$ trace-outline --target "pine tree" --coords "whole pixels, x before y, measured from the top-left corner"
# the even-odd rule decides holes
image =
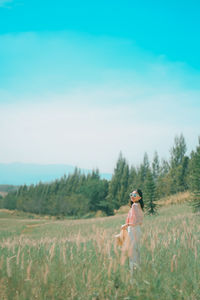
[[[187,165],[188,167],[187,160],[188,162],[186,155],[185,157],[186,149],[186,145],[185,140],[182,134],[179,136],[181,137],[175,136],[174,142],[174,146],[171,148],[170,153],[171,154],[170,161],[170,166],[169,177],[170,185],[169,189],[171,193],[175,193],[180,192],[185,190],[186,186],[186,181]]]
[[[168,161],[164,159],[161,160],[160,172],[160,176],[162,176],[162,177],[166,175],[169,171],[170,167]]]
[[[4,203],[2,195],[0,195],[0,209],[4,207]]]
[[[160,165],[160,170],[159,175],[157,179],[156,185],[156,189],[157,197],[158,199],[165,196],[170,194],[170,185],[171,183],[169,179],[169,169],[170,167],[168,162],[164,159],[162,159]]]
[[[114,173],[110,182],[109,187],[107,199],[113,207],[117,209],[123,204],[127,203],[128,179],[129,181],[129,167],[127,163],[125,158],[123,158],[121,151],[116,165],[116,168],[114,169]]]
[[[119,190],[118,194],[118,198],[119,204],[121,201],[121,205],[123,205],[127,203],[127,200],[129,197],[128,198],[129,194],[128,188],[129,174],[129,167],[127,163],[126,164],[126,160],[125,162],[122,175],[121,182],[121,188]]]
[[[191,158],[189,166],[189,188],[191,192],[192,196],[192,200],[191,204],[194,212],[199,212],[200,210],[200,135],[199,137],[199,144],[197,147],[195,152],[193,151],[192,150],[191,157]]]
[[[128,188],[128,197],[131,191],[132,193],[133,189],[134,189],[138,187],[138,182],[137,182],[138,180],[137,171],[135,167],[133,166],[131,166],[129,172]]]
[[[146,177],[144,185],[144,192],[145,206],[147,214],[155,214],[157,213],[157,209],[158,205],[155,203],[156,199],[156,188],[152,173],[150,169],[149,169],[146,175]]]
[[[159,159],[157,151],[155,151],[153,160],[152,165],[152,174],[155,182],[157,182],[157,180],[160,174],[160,166]]]
[[[139,166],[138,173],[138,181],[137,179],[138,188],[143,189],[145,180],[148,172],[150,168],[150,165],[147,153],[145,152],[142,164]]]
[[[170,152],[171,155],[170,160],[171,168],[174,168],[178,166],[182,163],[182,161],[187,149],[185,140],[183,134],[181,134],[180,137],[176,136],[175,137],[174,141],[174,145],[171,149]]]

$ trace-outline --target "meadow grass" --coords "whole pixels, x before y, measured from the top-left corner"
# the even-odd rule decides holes
[[[56,299],[97,299],[135,299],[162,300],[186,299],[191,300],[200,299],[200,215],[192,213],[191,208],[185,203],[174,204],[159,208],[159,214],[155,216],[145,216],[142,228],[141,255],[141,270],[135,273],[132,282],[129,272],[127,254],[127,250],[116,246],[114,235],[119,233],[121,224],[125,222],[126,214],[120,214],[115,216],[92,219],[78,220],[54,220],[42,218],[33,219],[12,215],[5,211],[0,211],[0,300]]]

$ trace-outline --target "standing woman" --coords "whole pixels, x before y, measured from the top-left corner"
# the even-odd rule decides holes
[[[128,229],[128,234],[130,239],[129,252],[128,250],[129,256],[129,265],[131,273],[132,274],[134,269],[136,269],[140,264],[140,250],[141,230],[141,226],[143,222],[144,215],[143,213],[144,205],[142,191],[139,189],[135,189],[130,195],[130,209],[127,216],[126,220],[126,224],[122,225],[121,228],[123,230]]]

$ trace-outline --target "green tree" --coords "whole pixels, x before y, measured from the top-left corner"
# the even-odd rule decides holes
[[[151,170],[148,170],[145,181],[144,186],[144,193],[145,205],[145,209],[148,215],[149,214],[156,214],[157,212],[157,206],[159,206],[155,203],[156,199],[156,188],[155,184]]]
[[[186,181],[187,175],[186,177],[188,164],[188,159],[185,155],[186,151],[186,145],[185,140],[182,134],[180,136],[175,136],[174,142],[174,146],[171,148],[170,153],[171,154],[170,158],[170,162],[169,179],[170,186],[169,188],[171,193],[175,193],[180,192],[185,190],[187,186]]]
[[[0,208],[3,208],[4,206],[4,200],[1,194],[0,197]]]
[[[199,144],[196,148],[196,151],[192,151],[189,166],[189,188],[191,192],[192,198],[192,202],[191,202],[194,212],[199,212],[200,210],[200,135],[199,138]]]
[[[160,174],[160,166],[159,157],[157,151],[155,151],[152,164],[152,172],[153,178],[156,184],[158,178]]]
[[[170,188],[171,180],[170,182],[169,171],[170,167],[168,161],[164,159],[162,159],[160,165],[160,173],[157,179],[156,186],[156,190],[157,198],[160,198],[170,194],[171,193]]]
[[[187,149],[185,140],[183,134],[181,134],[179,138],[179,136],[175,136],[174,143],[174,144],[170,151],[171,156],[170,158],[170,162],[171,168],[174,168],[179,166],[182,162]]]
[[[16,209],[16,203],[17,199],[16,192],[9,192],[4,199],[4,208],[13,210]]]
[[[100,203],[107,195],[108,190],[108,186],[105,185],[100,178],[99,172],[98,168],[97,170],[93,170],[91,174],[88,174],[87,179],[84,185],[80,188],[79,193],[85,195],[89,201],[89,210],[91,211],[95,211],[99,210]]]
[[[138,187],[138,176],[136,168],[133,166],[131,166],[129,172],[128,188],[127,193],[128,193],[127,196],[127,200],[129,197],[130,192],[131,192]]]
[[[145,180],[148,172],[150,169],[150,165],[147,153],[145,151],[142,164],[139,166],[138,171],[137,178],[138,176],[137,181],[137,186],[138,188],[143,189],[144,187]]]
[[[127,195],[129,176],[129,167],[127,163],[125,158],[123,157],[121,151],[116,165],[116,166],[114,170],[114,173],[110,182],[109,187],[108,193],[107,200],[110,204],[112,206],[117,209],[122,205],[126,203],[127,203]]]
[[[89,200],[82,194],[76,194],[74,193],[68,196],[66,194],[62,199],[61,203],[60,204],[60,215],[66,215],[76,217],[83,217],[89,210]]]

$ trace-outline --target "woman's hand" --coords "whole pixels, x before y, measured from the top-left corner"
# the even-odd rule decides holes
[[[128,224],[125,224],[121,226],[121,230],[125,230],[128,226]]]

